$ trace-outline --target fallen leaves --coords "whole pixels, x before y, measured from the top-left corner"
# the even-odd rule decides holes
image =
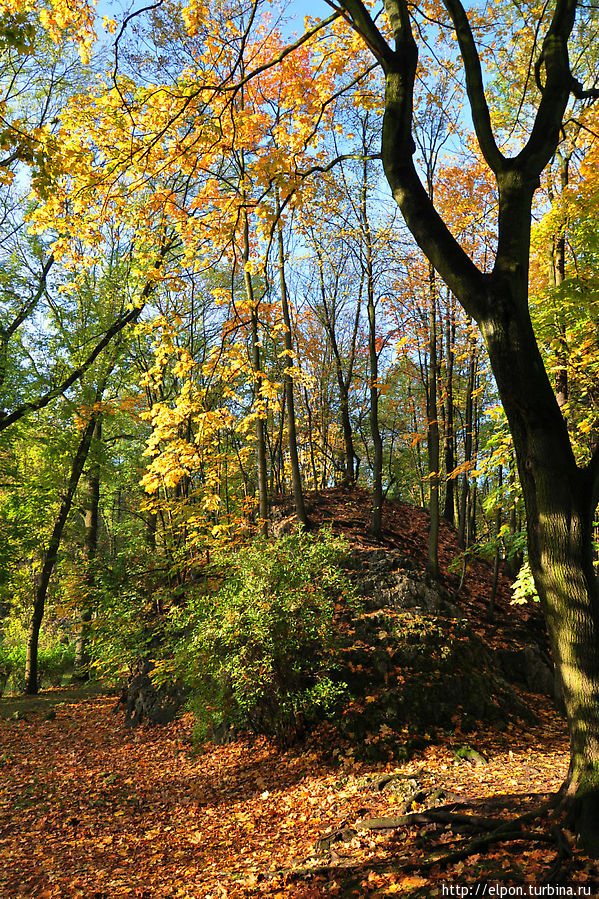
[[[461,839],[443,822],[394,827],[392,816],[397,815],[398,784],[409,783],[419,796],[456,795],[470,808],[464,814],[514,815],[538,803],[539,797],[557,789],[568,766],[566,729],[548,705],[540,704],[540,725],[521,733],[478,733],[475,746],[489,761],[483,766],[453,756],[459,745],[450,735],[427,747],[418,760],[402,766],[364,765],[348,761],[344,767],[314,746],[281,753],[264,740],[242,740],[198,754],[193,752],[189,717],[165,728],[141,729],[132,736],[111,712],[113,699],[97,696],[58,711],[52,724],[29,712],[27,719],[0,724],[0,851],[0,895],[110,899],[121,896],[190,899],[197,897],[383,895],[435,896],[441,882],[476,882],[482,867],[491,880],[505,878],[506,847],[494,845],[451,866],[401,871],[402,865],[415,863],[435,851],[453,851]],[[518,877],[536,882],[555,858],[554,846],[518,843],[509,850],[520,867]],[[389,818],[389,829],[367,830],[360,821]],[[593,883],[594,868],[581,858],[578,871]],[[425,798],[415,806],[419,810],[428,804]]]

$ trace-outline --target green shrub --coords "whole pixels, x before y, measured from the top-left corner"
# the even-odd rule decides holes
[[[2,631],[2,642],[0,646],[0,695],[6,691],[18,693],[23,691],[25,683],[25,670],[27,650],[27,629],[17,617],[5,620]],[[73,670],[75,648],[61,629],[48,626],[41,630],[38,649],[38,682],[41,687],[61,685],[64,677]]]
[[[347,687],[334,679],[334,650],[340,641],[335,626],[335,605],[343,593],[349,599],[350,591],[338,564],[347,550],[346,543],[327,532],[314,536],[301,532],[271,542],[259,538],[249,546],[218,558],[212,570],[213,590],[192,598],[186,609],[172,612],[171,634],[178,634],[177,656],[179,671],[185,671],[195,696],[194,706],[201,738],[233,726],[248,728],[287,743],[301,736],[310,724],[333,713]]]
[[[153,596],[143,596],[141,591],[127,590],[113,593],[108,588],[97,591],[99,599],[98,610],[91,623],[90,634],[91,669],[98,676],[116,685],[126,678],[135,665],[137,659],[145,655],[152,640],[153,631],[157,624],[156,610],[152,606]]]
[[[70,675],[73,671],[75,659],[75,645],[63,638],[58,642],[53,642],[48,645],[42,645],[38,652],[38,682],[43,686],[61,686],[66,675]]]

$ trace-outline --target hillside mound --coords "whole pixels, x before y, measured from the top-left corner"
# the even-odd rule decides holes
[[[442,582],[432,582],[426,574],[429,517],[427,511],[395,500],[384,504],[382,539],[376,542],[368,533],[371,500],[367,490],[337,487],[306,494],[308,514],[314,527],[329,526],[336,535],[345,535],[351,548],[347,562],[348,576],[362,600],[360,609],[345,616],[346,642],[337,676],[349,685],[352,699],[340,718],[340,729],[366,758],[403,758],[425,741],[434,740],[437,729],[471,731],[487,726],[504,727],[512,720],[532,721],[536,693],[553,695],[553,675],[541,613],[536,604],[512,606],[509,579],[500,574],[492,618],[488,612],[494,572],[483,560],[470,560],[462,588],[458,590],[460,578],[451,565],[461,557],[455,530],[444,521],[441,526],[439,556]],[[293,506],[289,500],[277,505],[273,517],[273,532],[281,533],[294,527]]]

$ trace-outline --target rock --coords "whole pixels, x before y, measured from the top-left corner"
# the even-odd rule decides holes
[[[510,681],[523,684],[530,692],[556,698],[555,678],[552,664],[548,658],[537,645],[532,645],[521,648],[505,650],[498,650],[499,662],[506,678]]]
[[[363,613],[353,621],[353,638],[343,654],[339,678],[348,684],[350,693],[355,699],[341,716],[340,729],[355,742],[359,756],[370,760],[407,759],[429,742],[436,728],[474,730],[485,724],[495,725],[504,720],[534,720],[534,715],[503,677],[495,655],[465,621],[418,611],[386,609]],[[419,744],[417,735],[424,735]]]
[[[125,718],[125,725],[129,727],[139,725],[144,718],[155,724],[166,724],[171,722],[176,716],[182,707],[187,697],[187,692],[181,685],[172,683],[163,685],[158,688],[153,683],[150,675],[154,664],[146,659],[139,662],[137,671],[130,680],[127,691]]]
[[[285,516],[280,508],[274,507],[271,512],[270,529],[272,536],[276,538],[293,533],[297,530],[297,517],[295,513]]]
[[[487,765],[488,763],[487,759],[479,752],[469,746],[463,746],[453,751],[454,758],[459,761],[464,760],[469,761],[478,766]]]
[[[352,828],[347,827],[322,836],[314,844],[315,851],[318,855],[327,853],[335,843],[349,843],[357,835],[357,831]]]
[[[451,617],[459,617],[459,610],[450,600],[450,595],[445,588],[429,579],[425,573],[416,570],[411,560],[395,550],[373,549],[375,550],[354,550],[350,555],[348,576],[358,594],[364,597],[366,607],[374,609],[416,609],[429,614],[441,614]]]

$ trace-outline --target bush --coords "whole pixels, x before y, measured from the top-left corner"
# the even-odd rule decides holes
[[[7,690],[14,693],[22,692],[25,685],[25,671],[27,648],[27,630],[19,619],[7,619],[4,624],[2,634],[2,644],[0,648],[0,696]],[[38,686],[60,686],[65,675],[73,670],[75,650],[74,646],[60,629],[53,629],[48,627],[41,630],[38,651]]]
[[[334,650],[339,641],[334,622],[336,604],[342,594],[350,598],[348,585],[338,566],[348,547],[328,531],[315,536],[301,532],[270,542],[261,538],[233,554],[221,556],[212,571],[212,581],[219,577],[221,585],[209,593],[194,597],[187,609],[172,612],[172,632],[179,635],[178,659],[180,670],[186,670],[193,692],[199,735],[203,738],[233,726],[247,728],[288,743],[301,736],[310,724],[333,713],[347,686],[334,680]]]

